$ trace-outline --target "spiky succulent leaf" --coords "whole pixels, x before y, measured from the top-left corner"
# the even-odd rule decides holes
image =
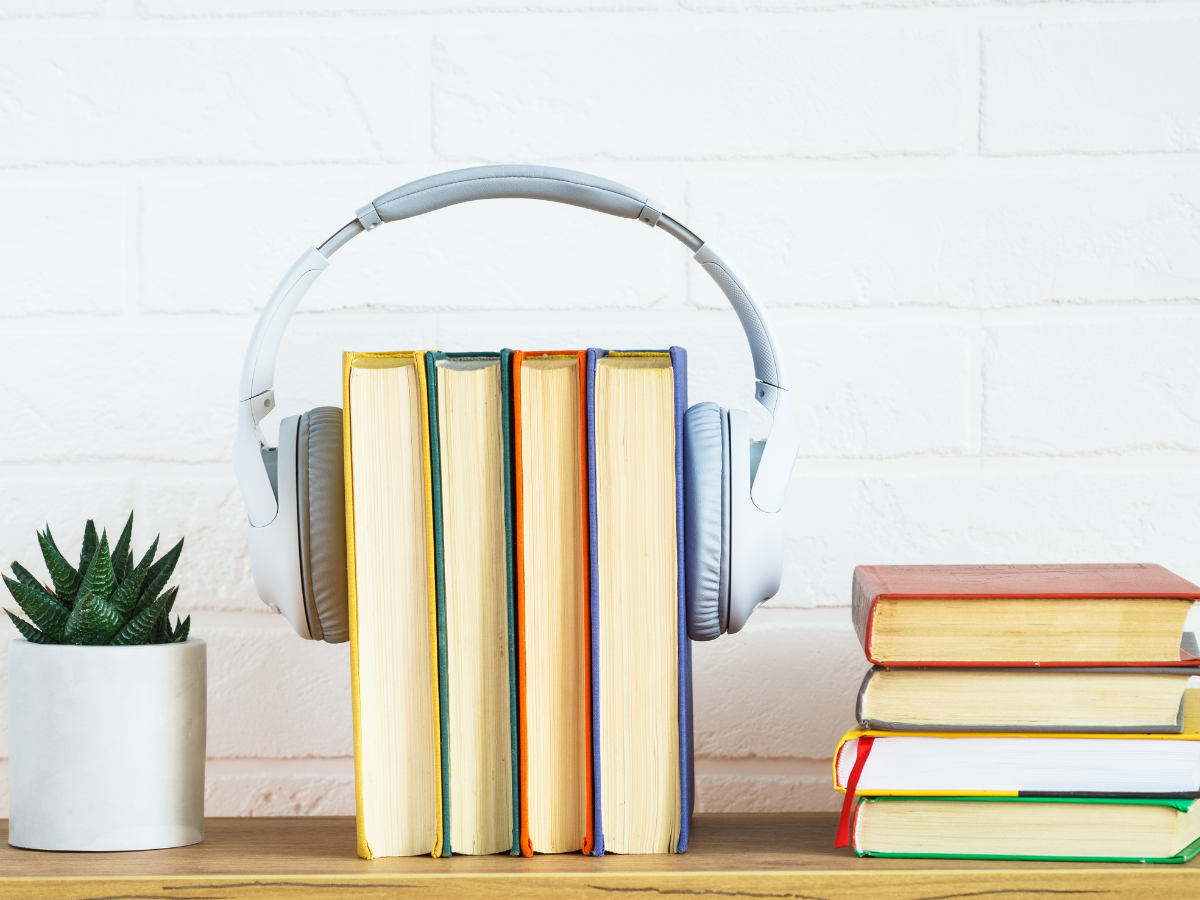
[[[163,591],[175,568],[182,551],[182,539],[157,562],[158,538],[136,566],[131,547],[133,516],[132,511],[115,545],[110,548],[106,531],[98,535],[94,521],[88,520],[84,532],[78,568],[73,568],[61,553],[47,525],[44,533],[38,531],[38,540],[54,588],[44,584],[17,562],[12,565],[16,581],[5,576],[4,583],[30,621],[5,610],[23,636],[34,643],[127,644],[186,641],[190,632],[190,617],[171,626],[170,613],[178,593],[178,587]]]
[[[137,566],[131,569],[117,588],[110,601],[123,622],[127,622],[135,612],[135,607],[140,589],[151,567],[155,555],[157,551],[158,539],[156,539]]]
[[[49,644],[54,643],[48,636],[29,623],[15,615],[10,611],[5,608],[5,612],[24,637],[31,643]]]
[[[106,598],[93,593],[89,593],[78,600],[70,615],[63,633],[66,643],[81,645],[97,645],[108,644],[114,635],[122,628],[123,622]]]
[[[53,595],[45,585],[41,582],[30,572],[18,562],[14,561],[11,566],[12,570],[17,577],[18,581],[34,590],[41,591],[46,593],[53,598]]]
[[[184,541],[182,539],[159,560],[153,565],[147,574],[145,582],[141,590],[135,611],[139,612],[152,602],[163,588],[173,572],[180,555]]]
[[[178,589],[174,588],[169,593],[168,599],[158,623],[158,627],[154,643],[167,643],[171,641],[172,637],[172,630],[170,624],[170,614],[173,608],[174,603],[178,593]]]
[[[139,612],[113,636],[110,642],[113,645],[138,645],[152,643],[160,620],[167,605],[172,602],[179,588],[173,588],[168,592],[163,594]]]
[[[93,520],[89,519],[86,524],[81,549],[80,559],[77,571],[81,580],[86,572],[98,547],[98,538]],[[76,592],[76,597],[81,598],[85,592],[80,589]]]
[[[44,590],[35,590],[4,575],[3,580],[13,597],[32,622],[56,642],[61,641],[70,613],[67,609]]]
[[[175,625],[173,627],[168,623],[166,631],[166,643],[176,643],[186,641],[190,628],[190,615],[182,622],[177,616]]]
[[[133,511],[130,515],[118,540],[111,552],[112,564],[117,583],[126,577],[133,521]]]
[[[69,563],[58,549],[47,524],[45,533],[38,532],[38,538],[47,569],[51,576],[57,598],[69,610],[73,604],[80,578],[79,573]]]
[[[17,576],[20,583],[55,604],[60,605],[56,597],[49,589],[46,585],[41,582],[30,572],[18,562],[14,561],[11,567],[13,571]]]
[[[106,531],[100,539],[99,545],[90,562],[83,577],[78,591],[77,598],[83,598],[90,594],[108,600],[114,591],[116,584],[116,580],[112,565]]]

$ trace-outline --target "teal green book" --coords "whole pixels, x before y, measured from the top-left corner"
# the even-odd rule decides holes
[[[1200,803],[1191,799],[1075,797],[955,797],[887,796],[859,798],[851,826],[851,847],[859,857],[1022,860],[1175,864],[1187,862],[1200,852]]]
[[[515,575],[512,467],[511,350],[495,353],[431,353],[426,355],[431,455],[433,530],[441,734],[443,855],[464,854],[518,853],[520,829],[517,686],[515,634]]]

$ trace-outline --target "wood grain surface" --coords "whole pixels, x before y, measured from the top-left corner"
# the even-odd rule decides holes
[[[341,817],[208,819],[204,843],[172,850],[120,853],[70,853],[27,851],[7,846],[7,822],[0,821],[0,898],[70,898],[74,900],[241,900],[245,898],[463,898],[629,897],[792,898],[799,900],[954,900],[958,898],[1068,900],[1171,897],[1175,900],[1200,896],[1200,865],[1139,865],[859,859],[848,851],[832,849],[836,817],[831,814],[760,814],[695,816],[690,851],[684,855],[582,857],[579,853],[526,859],[506,856],[361,860],[355,856],[354,819]]]

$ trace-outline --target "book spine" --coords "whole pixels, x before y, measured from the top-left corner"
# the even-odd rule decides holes
[[[673,345],[670,350],[674,379],[674,427],[675,437],[677,548],[678,571],[677,578],[678,600],[677,620],[678,676],[678,714],[680,761],[680,792],[681,806],[680,833],[676,845],[676,852],[685,853],[689,844],[690,825],[695,793],[693,755],[692,684],[691,647],[687,632],[686,612],[683,449],[683,417],[688,405],[686,350]]]
[[[584,617],[584,645],[589,648],[589,660],[595,658],[598,665],[598,656],[590,651],[598,637],[592,626],[590,611],[591,588],[593,581],[591,566],[591,536],[594,532],[590,510],[594,509],[589,479],[589,457],[588,446],[589,424],[593,419],[588,414],[588,364],[586,351],[578,351],[576,355],[579,378],[581,496],[582,535],[588,559],[584,569],[584,595],[589,598],[589,614]],[[593,789],[595,774],[600,770],[589,752],[586,760],[585,771],[586,787],[585,796],[585,832],[581,850],[584,855],[591,854],[595,847],[596,823],[595,815],[600,796]],[[597,731],[593,727],[592,686],[595,682],[591,665],[588,665],[585,676],[584,702],[588,711],[585,721],[585,745],[591,748]]]
[[[527,692],[524,548],[524,519],[523,448],[521,370],[525,354],[518,350],[513,356],[513,459],[516,583],[517,676],[519,703],[519,737],[520,783],[519,809],[522,826],[519,838],[519,852],[525,856],[533,856],[533,851],[528,829],[529,816],[528,801],[528,747],[527,722],[529,698]]]
[[[367,840],[364,815],[364,778],[362,761],[361,700],[360,690],[355,553],[351,428],[350,375],[356,354],[347,351],[343,355],[343,441],[346,517],[347,563],[348,589],[347,594],[350,649],[356,814],[356,844],[358,857],[372,860],[373,854]]]
[[[518,663],[519,657],[516,621],[517,586],[517,515],[516,472],[516,412],[519,408],[516,404],[514,375],[517,371],[514,351],[502,349],[500,355],[502,411],[502,447],[507,598],[510,722],[510,762],[512,809],[512,855],[522,854],[523,822],[527,821],[524,800],[524,772],[522,767],[525,754],[522,744],[523,729],[520,717],[519,691],[523,682]]]
[[[855,714],[856,720],[860,723],[864,723],[863,714],[863,705],[864,697],[869,683],[877,670],[877,666],[868,670],[861,683],[856,698]]]
[[[426,455],[427,513],[429,517],[429,534],[433,581],[435,669],[437,674],[438,726],[440,753],[439,762],[441,839],[433,855],[452,856],[451,829],[449,746],[448,672],[445,608],[445,592],[440,464],[440,443],[438,413],[436,360],[441,354],[423,352],[418,363],[418,372],[424,375],[425,383],[424,402],[427,427]]]
[[[856,566],[853,573],[852,588],[852,621],[856,634],[865,653],[871,662],[878,664],[878,660],[872,659],[870,651],[871,623],[876,598],[886,590],[886,585],[873,566]]]
[[[600,627],[599,614],[598,557],[596,505],[595,389],[595,373],[597,360],[607,352],[590,348],[586,353],[586,433],[588,512],[589,594],[592,746],[593,836],[592,855],[604,856],[603,816],[601,782],[600,733],[599,631]]]

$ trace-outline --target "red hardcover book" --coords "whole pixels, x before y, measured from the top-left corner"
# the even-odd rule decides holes
[[[1078,564],[1074,565],[997,565],[859,566],[854,569],[852,607],[854,628],[869,660],[882,666],[1188,666],[1200,663],[1200,650],[1190,629],[1184,630],[1188,613],[1200,595],[1200,587],[1155,564]]]

